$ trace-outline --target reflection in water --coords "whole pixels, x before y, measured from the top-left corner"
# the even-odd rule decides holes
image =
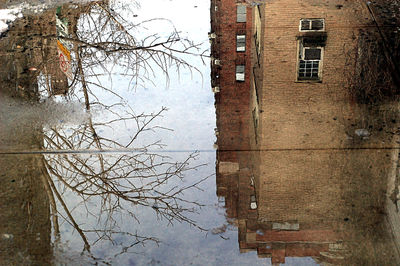
[[[356,1],[337,4],[330,1],[262,1],[249,5],[226,1],[212,1],[211,9],[212,23],[212,54],[215,59],[212,64],[212,82],[216,98],[218,137],[217,194],[224,197],[228,217],[233,218],[239,230],[239,247],[241,252],[256,250],[259,257],[270,257],[272,264],[284,263],[290,257],[313,257],[315,262],[349,265],[380,264],[395,265],[399,260],[399,229],[397,168],[398,160],[398,96],[399,73],[396,59],[398,43],[396,31],[398,10],[391,0],[373,4]]]
[[[2,171],[1,178],[0,203],[1,208],[0,223],[1,240],[0,245],[0,260],[2,264],[21,265],[41,265],[46,264],[52,259],[51,236],[50,207],[49,195],[45,192],[42,173],[40,166],[40,158],[29,156],[14,157],[2,156],[0,159],[0,163]],[[38,134],[35,132],[27,132],[27,134]],[[27,145],[33,144],[28,141]]]
[[[127,12],[126,6],[115,6],[111,8],[108,1],[98,1],[84,5],[63,6],[39,15],[27,16],[17,22],[1,41],[2,50],[7,59],[3,61],[2,83],[1,100],[11,107],[2,106],[1,145],[4,151],[0,161],[3,166],[1,200],[2,212],[1,219],[2,231],[1,254],[8,254],[1,260],[17,264],[49,264],[52,260],[50,234],[52,230],[55,249],[62,248],[61,238],[65,232],[77,232],[81,240],[82,249],[91,259],[106,263],[111,258],[130,251],[136,245],[158,240],[152,236],[140,235],[137,228],[123,228],[120,222],[126,220],[140,222],[136,212],[144,212],[138,207],[150,207],[156,218],[164,220],[171,224],[176,221],[185,223],[203,230],[190,215],[201,204],[187,197],[185,193],[198,187],[206,178],[198,178],[188,181],[183,177],[199,169],[202,165],[193,163],[198,153],[191,153],[180,161],[158,152],[164,145],[151,133],[164,128],[155,125],[167,109],[163,107],[155,112],[137,114],[124,98],[116,92],[112,86],[111,76],[128,76],[131,80],[126,89],[140,86],[161,69],[167,77],[169,69],[193,68],[187,61],[176,55],[190,53],[197,46],[181,37],[175,29],[165,37],[152,34],[139,39],[137,32],[145,28],[147,22],[137,23],[125,21],[117,10]],[[26,155],[18,157],[20,166],[16,165],[17,158],[6,154],[32,152],[44,151],[44,155]],[[97,250],[94,246],[106,247],[108,241],[114,246],[109,253]],[[72,105],[77,107],[77,113],[65,111],[64,106],[72,101],[67,100],[73,100]],[[87,112],[78,111],[80,106],[81,102]],[[23,111],[8,117],[17,108]],[[37,114],[51,118],[36,118]],[[25,116],[26,111],[33,113]]]
[[[227,220],[238,229],[239,250],[243,253],[255,250],[260,258],[269,257],[272,264],[290,262],[332,264],[395,264],[399,262],[398,167],[398,68],[397,5],[383,0],[368,4],[361,1],[334,3],[330,1],[253,1],[211,0],[212,84],[215,95],[217,122],[217,195],[224,197]],[[210,223],[218,215],[206,211],[202,219],[213,229],[205,241],[172,234],[173,229],[159,229],[150,217],[161,218],[168,224],[178,222],[202,230],[206,227],[196,222],[192,213],[201,205],[191,193],[205,181],[196,172],[202,164],[193,162],[197,157],[197,153],[169,156],[158,151],[164,147],[155,131],[169,130],[158,125],[167,108],[135,113],[137,106],[128,105],[128,98],[119,87],[124,86],[126,90],[143,87],[162,71],[168,80],[170,71],[185,68],[198,70],[184,57],[198,51],[198,46],[181,36],[172,25],[168,35],[154,35],[147,30],[156,19],[143,22],[123,19],[135,13],[131,5],[98,1],[79,5],[67,5],[19,20],[0,40],[3,62],[1,100],[0,144],[2,172],[0,198],[2,208],[0,253],[1,261],[19,264],[75,263],[66,249],[83,251],[77,258],[88,263],[136,262],[127,254],[147,243],[159,243],[152,231],[170,234],[167,239],[178,238],[185,244],[182,253],[173,262],[187,263],[186,258],[208,263],[199,258],[196,243],[210,254],[217,254],[216,264],[227,254],[237,254],[226,248],[234,239],[228,232],[233,228],[223,221],[217,225]],[[237,264],[256,264],[245,255],[234,257]],[[138,226],[143,217],[152,224],[142,231]],[[152,252],[146,262],[157,263]],[[176,254],[161,254],[156,258],[170,258]],[[119,80],[126,77],[130,80],[125,84]]]

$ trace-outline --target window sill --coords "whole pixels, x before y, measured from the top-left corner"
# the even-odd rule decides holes
[[[296,80],[295,83],[322,83],[322,80],[318,79],[319,80],[315,80],[309,79],[311,80]]]
[[[300,33],[322,33],[326,34],[326,30],[324,29],[320,29],[322,30],[299,30]]]

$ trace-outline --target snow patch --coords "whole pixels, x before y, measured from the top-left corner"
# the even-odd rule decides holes
[[[12,22],[19,18],[23,17],[22,11],[29,14],[30,13],[37,14],[42,12],[48,9],[63,5],[64,4],[70,4],[74,3],[79,4],[83,4],[94,0],[54,0],[49,3],[22,3],[15,5],[11,6],[7,9],[0,9],[0,35],[8,30]]]
[[[21,7],[17,8],[7,9],[0,9],[0,34],[8,30],[11,23],[12,22],[18,18],[22,17],[22,13],[21,12],[22,8]]]

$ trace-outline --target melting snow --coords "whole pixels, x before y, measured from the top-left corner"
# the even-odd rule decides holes
[[[67,3],[71,4],[72,3],[84,3],[92,1],[90,0],[53,0],[49,3],[42,4],[33,2],[34,3],[23,3],[16,5],[11,6],[7,9],[0,9],[0,35],[8,30],[12,22],[19,18],[23,17],[22,11],[30,13],[39,13],[49,8],[60,6]]]
[[[0,9],[0,33],[2,33],[8,30],[9,26],[9,24],[18,18],[22,17],[22,13],[21,12],[22,8],[15,8],[11,9]]]

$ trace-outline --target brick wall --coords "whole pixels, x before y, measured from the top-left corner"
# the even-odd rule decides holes
[[[364,4],[357,1],[310,1],[281,0],[266,2],[265,7],[263,58],[261,70],[262,74],[256,77],[258,84],[262,84],[260,92],[260,126],[258,130],[259,142],[252,141],[252,148],[262,150],[258,154],[259,165],[254,168],[257,183],[259,220],[266,225],[276,222],[295,222],[299,224],[299,234],[304,230],[331,230],[350,234],[342,234],[344,241],[358,241],[368,243],[362,248],[370,250],[391,246],[388,242],[381,246],[378,242],[383,241],[385,233],[376,227],[384,218],[384,203],[388,171],[390,164],[389,151],[381,148],[388,148],[393,145],[391,136],[378,130],[378,125],[387,125],[383,131],[390,129],[389,116],[394,122],[395,113],[387,110],[383,105],[365,105],[357,104],[349,89],[349,80],[356,72],[357,47],[360,28],[375,34],[371,18]],[[299,30],[299,23],[302,18],[325,18],[326,41],[323,54],[322,82],[297,82],[298,37],[304,35]],[[359,247],[352,247],[352,260],[361,261],[364,255]],[[363,128],[369,130],[370,136],[364,139],[355,135],[356,128]],[[372,258],[374,260],[379,260],[379,256]]]
[[[212,87],[220,87],[220,92],[215,94],[215,99],[218,135],[216,144],[218,145],[217,156],[217,194],[224,197],[228,217],[246,216],[250,205],[250,172],[241,170],[247,167],[246,155],[243,154],[249,149],[248,123],[249,109],[249,81],[251,65],[250,59],[252,14],[250,6],[246,8],[246,22],[237,22],[237,5],[244,5],[244,2],[232,0],[211,0],[211,32],[216,34],[216,38],[212,38],[211,51],[212,60],[211,65],[211,73]],[[246,34],[246,48],[244,52],[236,52],[236,34]],[[245,65],[245,81],[236,81],[236,64]],[[237,171],[227,173],[221,170],[220,166],[229,162],[237,165]],[[220,60],[220,65],[215,64],[215,59]],[[248,186],[241,186],[244,182]]]
[[[260,148],[329,148],[347,145],[346,123],[354,122],[354,110],[347,86],[348,77],[354,74],[354,64],[348,54],[354,50],[359,29],[371,26],[371,19],[367,12],[365,6],[356,1],[306,1],[282,0],[280,1],[269,1],[265,6],[264,43],[262,81],[257,82],[262,84],[260,114],[261,125],[260,132]],[[322,83],[296,82],[298,50],[297,37],[303,34],[299,32],[299,23],[301,18],[321,18],[325,19],[327,39],[323,55]]]
[[[361,28],[375,30],[371,25],[371,19],[365,6],[355,1],[309,1],[282,0],[266,2],[265,7],[262,72],[257,83],[262,85],[260,92],[260,118],[259,139],[258,143],[252,142],[252,149],[264,151],[259,154],[260,167],[256,169],[259,194],[259,215],[268,220],[308,220],[313,223],[328,217],[336,219],[337,213],[330,213],[330,204],[335,203],[334,206],[345,206],[340,194],[344,192],[344,186],[354,178],[361,180],[363,175],[371,178],[384,172],[384,168],[362,172],[358,168],[369,167],[371,160],[378,161],[384,166],[387,162],[386,153],[373,151],[341,151],[341,149],[353,149],[361,147],[385,147],[391,145],[390,138],[383,139],[384,135],[372,134],[368,140],[356,140],[353,129],[366,127],[359,121],[377,118],[376,114],[372,117],[363,117],[367,111],[364,107],[354,104],[348,90],[348,75],[353,74],[355,64],[351,60],[355,57],[350,54],[357,45],[357,37]],[[302,18],[324,18],[327,38],[323,56],[322,82],[296,82],[298,49],[297,38],[303,34],[299,32],[299,23]],[[358,159],[365,156],[370,160]],[[354,165],[349,165],[347,161],[352,161]]]
[[[248,132],[247,119],[249,111],[249,79],[251,63],[250,57],[251,39],[251,29],[252,17],[251,8],[247,7],[246,23],[240,23],[236,22],[236,6],[245,4],[232,0],[213,0],[211,8],[211,31],[216,33],[217,37],[212,41],[212,57],[221,61],[221,65],[219,66],[212,63],[212,86],[219,86],[220,92],[215,94],[215,98],[217,117],[217,126],[219,133],[217,143],[220,150],[244,150],[248,149]],[[246,52],[236,52],[236,33],[246,34]],[[245,64],[245,82],[236,81],[235,68],[236,64]]]

